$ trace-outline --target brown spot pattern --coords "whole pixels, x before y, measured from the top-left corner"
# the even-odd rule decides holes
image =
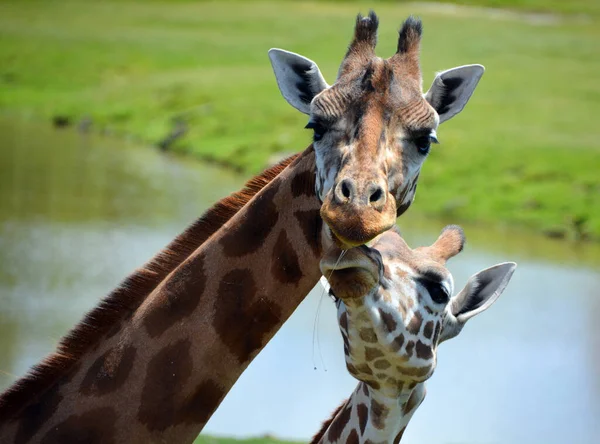
[[[117,421],[117,415],[114,409],[110,407],[102,407],[91,410],[80,415],[74,414],[65,419],[64,421],[51,428],[41,440],[41,444],[54,444],[58,443],[65,444],[110,444],[115,442],[115,425]]]
[[[405,368],[401,367],[397,367],[398,371],[402,373],[403,375],[417,377],[421,378],[426,376],[430,373],[431,369],[431,366],[425,366],[421,367],[409,367]]]
[[[419,333],[422,323],[423,319],[421,313],[417,311],[413,313],[413,318],[412,316],[411,320],[407,326],[407,329],[411,334],[416,335]]]
[[[397,323],[391,314],[379,308],[379,310],[380,316],[386,328],[389,332],[394,332],[397,326]]]
[[[373,374],[372,370],[368,364],[364,363],[360,364],[361,365],[356,366],[356,368],[360,373],[368,375],[373,375]]]
[[[428,321],[425,325],[423,332],[423,334],[427,339],[431,339],[433,333],[434,325],[434,321]]]
[[[404,335],[401,333],[394,339],[391,345],[394,352],[398,352],[401,348],[404,342]]]
[[[368,397],[369,396],[369,392],[367,384],[363,383],[362,384],[362,388],[364,395]]]
[[[165,347],[151,359],[148,365],[137,416],[138,420],[151,431],[163,431],[172,424],[176,422],[178,408],[178,395],[183,385],[191,375],[193,362],[190,354],[191,340],[183,339]]]
[[[172,326],[188,317],[197,307],[205,289],[206,279],[203,269],[204,257],[200,255],[189,259],[176,269],[172,275],[164,283],[155,297],[143,320],[144,326],[150,337],[154,338],[161,335]]]
[[[342,328],[346,333],[348,329],[348,317],[347,312],[344,312],[340,317],[339,323]]]
[[[261,246],[277,222],[279,213],[274,202],[274,198],[280,186],[280,181],[276,178],[272,183],[265,188],[249,203],[244,222],[230,227],[226,234],[221,238],[220,243],[226,256],[233,257],[237,257],[252,253],[261,247]]]
[[[368,384],[371,387],[376,390],[378,390],[382,387],[381,386],[378,381],[369,381]]]
[[[368,417],[368,409],[366,405],[361,403],[357,407],[357,413],[358,417],[361,436],[364,435]]]
[[[224,397],[226,393],[224,389],[215,380],[208,379],[197,386],[193,393],[185,402],[180,412],[180,422],[188,424],[205,424]]]
[[[377,358],[384,356],[384,354],[380,349],[371,347],[365,347],[365,359],[368,361],[372,361]]]
[[[271,270],[272,275],[280,282],[286,284],[297,284],[303,275],[299,264],[298,257],[286,234],[285,230],[281,230],[274,247]]]
[[[382,359],[381,359],[374,362],[374,366],[375,368],[380,370],[384,370],[390,367],[391,365],[388,360]]]
[[[346,441],[346,444],[359,444],[359,439],[356,429],[352,429]]]
[[[63,396],[59,394],[61,384],[57,384],[41,395],[38,401],[31,404],[23,410],[22,417],[15,438],[15,442],[19,443],[28,441],[52,416],[55,412]]]
[[[403,436],[405,429],[404,427],[395,438],[393,442],[393,444],[399,444]]]
[[[85,395],[95,395],[100,396],[121,388],[128,378],[133,366],[136,353],[136,348],[131,345],[122,345],[110,349],[101,356],[91,365],[82,382],[80,388],[81,393]]]
[[[346,367],[349,373],[354,376],[358,375],[358,371],[355,366],[351,363],[346,362]]]
[[[311,170],[307,170],[294,176],[291,181],[291,190],[292,196],[296,198],[302,196],[306,196],[310,197],[315,196],[315,172]]]
[[[415,344],[413,340],[407,342],[405,350],[407,356],[410,357],[412,356]]]
[[[328,440],[331,442],[335,442],[340,439],[341,435],[343,431],[350,419],[351,415],[351,405],[347,404],[338,414],[333,420],[329,428],[328,435]]]
[[[378,429],[383,430],[385,426],[385,421],[388,414],[389,413],[385,405],[378,403],[375,399],[371,399],[370,410],[371,423],[374,427]]]
[[[416,354],[418,358],[425,359],[431,359],[433,355],[431,346],[429,346],[425,344],[419,340],[416,344]]]
[[[221,280],[218,290],[218,294],[214,306],[215,319],[213,324],[217,334],[230,351],[235,355],[240,363],[249,361],[253,355],[265,345],[267,336],[281,323],[281,309],[257,293],[256,285],[251,271],[246,269],[234,269],[226,274]]]
[[[433,344],[436,345],[438,344],[442,324],[440,322],[436,322],[435,333],[434,332]]]
[[[294,216],[295,216],[303,233],[307,243],[312,249],[315,256],[320,256],[321,252],[321,234],[323,221],[322,221],[319,210],[294,211]]]
[[[377,342],[377,337],[373,329],[369,328],[364,328],[359,331],[359,335],[362,340],[369,343],[373,343]]]

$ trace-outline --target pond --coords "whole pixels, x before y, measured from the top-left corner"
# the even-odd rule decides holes
[[[62,131],[28,123],[0,120],[0,307],[0,391],[53,349],[60,337],[134,268],[142,264],[220,197],[238,188],[245,179],[223,170],[110,139]],[[518,268],[506,292],[489,311],[471,321],[459,338],[440,346],[438,368],[428,384],[428,395],[407,429],[403,443],[596,443],[600,428],[600,246],[548,240],[509,230],[495,230],[466,226],[467,249],[448,264],[460,289],[470,275],[497,262],[518,261]],[[316,287],[240,379],[206,427],[205,433],[237,436],[274,435],[278,437],[307,440],[332,410],[351,392],[356,383],[346,372],[333,303]],[[418,197],[413,210],[401,218],[401,227],[410,245],[433,242],[444,224],[418,217]]]

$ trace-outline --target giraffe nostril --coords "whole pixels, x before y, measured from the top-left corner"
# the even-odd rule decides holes
[[[379,201],[382,198],[383,194],[383,193],[380,187],[372,193],[370,197],[370,201],[371,203]]]
[[[346,199],[350,198],[351,191],[346,181],[343,181],[341,186],[341,190],[342,194]]]
[[[347,203],[352,201],[355,196],[355,185],[351,179],[345,178],[338,183],[335,189],[335,197],[339,203]]]

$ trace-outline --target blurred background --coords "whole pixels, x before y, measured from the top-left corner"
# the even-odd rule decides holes
[[[394,53],[399,25],[410,13],[423,18],[422,67],[426,88],[437,71],[472,62],[486,65],[486,73],[465,110],[438,130],[441,145],[434,147],[423,168],[416,202],[398,222],[410,244],[431,243],[446,223],[460,223],[466,230],[468,248],[449,264],[459,288],[478,270],[509,259],[520,264],[506,293],[490,311],[470,323],[461,337],[440,347],[438,370],[428,384],[428,396],[408,427],[403,443],[596,443],[600,430],[600,131],[596,121],[600,102],[600,1],[470,0],[465,2],[413,3],[394,1],[218,1],[24,1],[0,2],[0,377],[1,391],[54,348],[60,337],[133,269],[142,264],[219,198],[239,188],[247,178],[289,154],[303,150],[311,141],[304,116],[289,106],[280,95],[266,54],[270,47],[286,48],[315,60],[331,84],[352,34],[355,14],[373,8],[380,17],[378,55],[387,57]],[[253,438],[252,442],[308,439],[356,384],[344,369],[343,350],[332,303],[318,286],[243,375],[197,441],[213,443]]]

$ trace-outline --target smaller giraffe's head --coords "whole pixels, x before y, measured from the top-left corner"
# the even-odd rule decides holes
[[[467,320],[491,306],[504,290],[516,267],[516,263],[503,263],[481,271],[470,278],[464,288],[453,297],[453,279],[445,264],[447,260],[460,252],[464,243],[463,230],[456,226],[448,226],[431,246],[411,249],[394,229],[379,237],[372,248],[362,246],[349,250],[340,258],[340,251],[331,250],[321,261],[321,272],[328,278],[331,294],[338,299],[338,318],[344,342],[347,367],[352,375],[376,388],[385,387],[391,390],[402,390],[403,385],[425,381],[434,372],[438,343],[458,335]]]
[[[315,62],[297,54],[278,49],[269,50],[269,55],[282,95],[294,107],[309,116],[307,128],[314,130],[314,147],[317,165],[316,192],[322,202],[321,215],[335,236],[345,246],[355,246],[365,244],[394,225],[396,217],[405,212],[413,200],[421,167],[429,151],[431,143],[437,143],[437,126],[460,112],[468,101],[484,71],[482,65],[466,65],[438,73],[428,93],[423,94],[419,57],[419,49],[422,30],[421,20],[409,17],[400,29],[396,53],[386,60],[376,56],[378,18],[372,11],[368,17],[357,16],[353,39],[339,69],[334,85],[328,86]]]

